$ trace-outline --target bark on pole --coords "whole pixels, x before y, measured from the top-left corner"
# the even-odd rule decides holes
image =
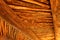
[[[53,20],[55,32],[55,38],[56,40],[60,40],[60,0],[50,0],[52,12]]]

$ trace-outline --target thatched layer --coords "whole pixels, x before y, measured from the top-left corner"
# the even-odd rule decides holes
[[[6,40],[54,40],[54,28],[53,28],[53,19],[52,20],[51,9],[50,9],[50,6],[49,3],[47,4],[43,2],[47,1],[47,0],[44,1],[44,0],[40,2],[34,1],[33,0],[30,0],[28,1],[29,0],[17,1],[18,0],[14,1],[14,0],[11,1],[7,1],[7,0],[4,1],[3,0],[0,0],[0,5],[1,7],[0,7],[0,15],[3,18],[0,20],[1,21],[0,23],[2,24],[0,26],[1,26],[1,31],[0,32],[1,32],[1,40],[4,40],[4,39],[2,39],[2,38],[5,38]],[[3,19],[5,19],[3,20]],[[9,25],[7,26],[7,25]],[[8,4],[7,4],[8,3]],[[9,24],[8,23],[9,23]],[[13,26],[12,26],[13,25]],[[3,33],[2,33],[3,32]],[[3,35],[2,35],[3,34]]]

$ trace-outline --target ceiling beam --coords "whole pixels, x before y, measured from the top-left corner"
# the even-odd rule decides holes
[[[55,38],[56,40],[60,40],[60,1],[58,0],[50,0],[52,12],[53,20],[55,32]]]

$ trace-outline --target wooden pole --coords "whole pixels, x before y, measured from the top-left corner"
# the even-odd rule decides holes
[[[53,18],[54,27],[55,31],[55,38],[56,40],[60,40],[60,1],[58,0],[50,0],[52,12]]]

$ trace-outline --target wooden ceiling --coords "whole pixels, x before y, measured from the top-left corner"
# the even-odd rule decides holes
[[[1,25],[0,26],[1,31],[0,29],[0,40],[60,40],[60,36],[58,35],[60,35],[59,28],[59,23],[60,25],[59,20],[60,20],[59,16],[60,18],[59,11],[59,6],[60,8],[59,4],[59,0],[0,0],[0,17],[1,15],[0,22]],[[8,28],[7,26],[8,24]],[[4,38],[6,39],[3,39]]]

